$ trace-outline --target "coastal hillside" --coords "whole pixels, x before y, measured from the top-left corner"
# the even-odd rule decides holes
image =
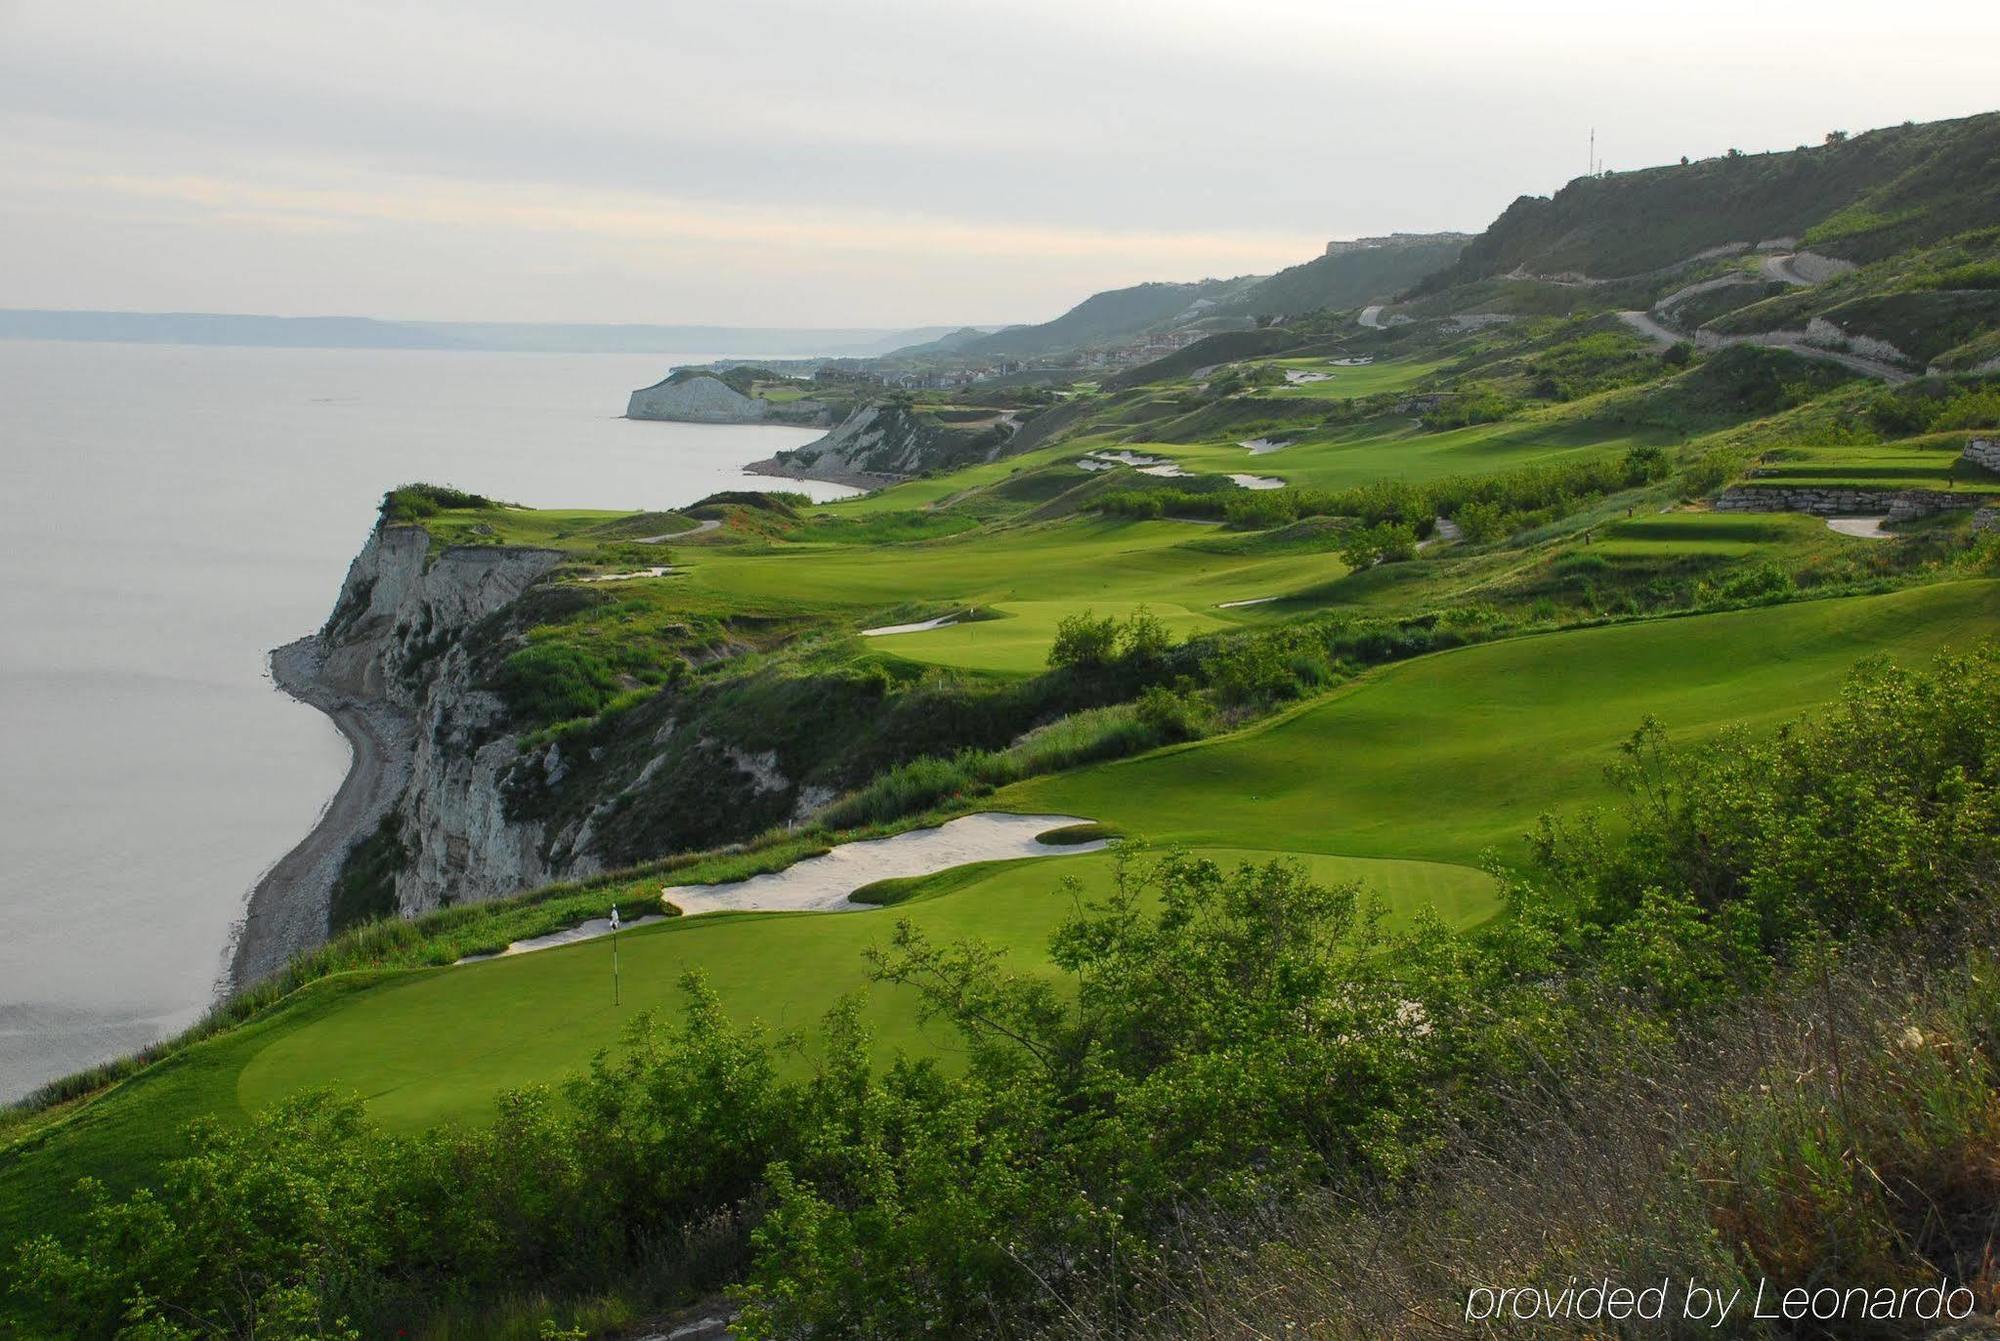
[[[1462,233],[1404,234],[1329,244],[1327,253],[1303,264],[1286,268],[1222,303],[1225,310],[1260,316],[1295,316],[1319,310],[1353,308],[1394,298],[1429,276],[1454,264],[1472,238]]]
[[[2000,186],[2000,113],[1958,120],[1887,128],[1859,134],[1830,133],[1825,144],[1774,153],[1726,155],[1697,162],[1579,178],[1551,197],[1520,197],[1452,263],[1419,286],[1424,293],[1504,274],[1584,277],[1601,280],[1648,275],[1724,248],[1744,252],[1766,241],[1863,264],[1991,222],[1992,203]]]
[[[656,384],[631,392],[626,411],[627,418],[702,423],[735,424],[767,423],[825,427],[833,423],[849,403],[847,398],[750,366],[736,366],[716,372],[691,368],[678,369]]]
[[[1035,325],[1011,327],[979,339],[959,342],[950,352],[967,357],[1017,358],[1058,353],[1128,340],[1155,327],[1197,321],[1255,286],[1257,277],[1224,280],[1206,280],[1190,283],[1153,282],[1092,295],[1051,321]]]
[[[473,1335],[1006,1336],[1492,1336],[1468,1281],[1838,1280],[1893,1291],[1945,1277],[1991,1315],[1993,1170],[2000,1165],[2000,823],[2000,392],[1988,279],[2000,197],[1966,185],[1994,117],[1877,132],[1804,151],[1595,178],[1511,208],[1482,235],[1339,251],[1287,275],[1303,311],[1199,331],[1166,357],[1121,368],[1051,360],[1035,378],[890,388],[900,363],[838,370],[864,392],[822,439],[760,468],[867,488],[824,505],[778,487],[716,494],[669,513],[528,509],[434,483],[392,488],[321,629],[278,665],[291,687],[393,755],[362,807],[330,814],[290,876],[259,887],[257,957],[212,1019],[153,1053],[60,1082],[0,1119],[0,1324],[28,1335],[174,1335],[181,1318],[226,1318],[225,1334]],[[1255,292],[1232,280],[1102,294],[1015,347],[1104,338]],[[689,396],[771,397],[755,371],[669,378]]]

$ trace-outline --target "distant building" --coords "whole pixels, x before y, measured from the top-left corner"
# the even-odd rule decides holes
[[[1325,255],[1332,256],[1385,248],[1414,246],[1469,241],[1469,235],[1450,232],[1424,234],[1414,233],[1393,233],[1385,237],[1372,237],[1330,241],[1326,244]]]

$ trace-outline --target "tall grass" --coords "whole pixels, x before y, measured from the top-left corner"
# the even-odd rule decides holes
[[[1070,1338],[1325,1338],[1336,1341],[1409,1341],[1513,1335],[1631,1336],[1744,1334],[1662,1324],[1517,1324],[1510,1330],[1464,1317],[1471,1285],[1695,1281],[1753,1293],[1760,1278],[1778,1287],[1965,1284],[1989,1319],[2000,1301],[1995,1205],[2000,1205],[2000,913],[1988,905],[1918,945],[1866,945],[1837,962],[1808,963],[1707,1030],[1686,1031],[1606,998],[1593,1057],[1563,1066],[1540,1054],[1475,1122],[1455,1125],[1434,1156],[1400,1188],[1340,1188],[1239,1216],[1190,1205],[1167,1252],[1139,1269],[1138,1295],[1110,1286],[1062,1301],[1062,1322],[1042,1334]],[[1914,1335],[1921,1326],[1782,1334]]]

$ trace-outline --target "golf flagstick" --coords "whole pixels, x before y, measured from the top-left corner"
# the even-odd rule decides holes
[[[617,936],[621,923],[616,905],[611,909],[610,924],[614,973],[614,1006],[621,1005],[620,976]]]

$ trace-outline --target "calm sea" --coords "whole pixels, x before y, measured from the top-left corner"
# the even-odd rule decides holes
[[[815,436],[805,430],[640,423],[620,419],[628,390],[657,380],[671,364],[710,357],[240,349],[0,341],[0,1101],[188,1025],[211,1001],[232,927],[257,876],[306,832],[346,771],[347,748],[325,719],[274,690],[264,669],[266,649],[313,630],[324,618],[386,486],[421,478],[535,505],[661,509],[754,481],[739,466]]]

